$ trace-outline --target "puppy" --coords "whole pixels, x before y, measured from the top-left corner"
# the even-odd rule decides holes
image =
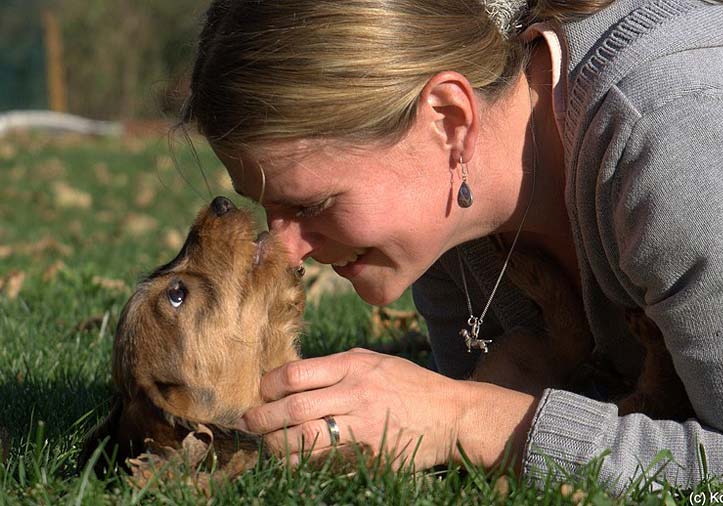
[[[109,456],[116,447],[118,463],[137,456],[149,447],[169,450],[185,448],[190,434],[211,439],[219,468],[233,461],[238,468],[239,455],[247,455],[246,463],[254,463],[258,439],[232,429],[247,409],[261,403],[260,379],[265,372],[298,358],[297,337],[301,329],[304,298],[299,272],[287,267],[287,254],[274,236],[264,232],[257,236],[250,215],[223,197],[218,197],[199,213],[179,254],[169,263],[157,269],[139,284],[122,311],[116,331],[112,359],[112,381],[117,394],[111,413],[87,438],[80,464],[84,465],[100,442],[107,439],[106,449]],[[100,458],[96,470],[104,473],[107,461]]]
[[[695,415],[682,382],[676,374],[671,357],[665,345],[662,334],[655,324],[639,309],[626,309],[626,319],[632,334],[639,339],[645,350],[645,357],[639,378],[635,384],[628,384],[602,359],[593,353],[593,337],[586,320],[581,298],[554,260],[539,252],[521,250],[512,255],[506,274],[512,283],[537,304],[542,313],[545,326],[544,331],[522,328],[518,328],[496,340],[488,355],[482,357],[472,375],[472,380],[488,382],[537,395],[549,387],[578,391],[585,385],[597,385],[612,393],[612,401],[618,405],[620,415],[643,413],[655,419],[685,420]]]

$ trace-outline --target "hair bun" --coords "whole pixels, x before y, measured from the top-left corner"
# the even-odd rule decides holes
[[[519,30],[518,22],[528,10],[528,0],[480,0],[484,7],[485,11],[490,18],[498,27],[501,33],[507,36],[514,34]]]

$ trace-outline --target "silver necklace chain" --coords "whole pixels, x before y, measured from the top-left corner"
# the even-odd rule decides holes
[[[493,340],[479,337],[479,332],[509,263],[510,259],[522,230],[533,200],[536,181],[537,155],[537,147],[535,135],[535,126],[531,92],[528,87],[528,92],[530,100],[531,120],[531,134],[533,146],[532,185],[530,196],[526,208],[495,284],[484,308],[479,317],[474,315],[460,251],[458,245],[456,248],[466,300],[469,316],[467,323],[470,329],[463,329],[458,333],[464,340],[468,352],[471,352],[472,348],[478,348],[484,353],[488,353]]]

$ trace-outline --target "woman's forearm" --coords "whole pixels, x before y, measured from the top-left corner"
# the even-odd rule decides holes
[[[458,442],[473,464],[489,469],[502,463],[506,448],[509,444],[511,461],[506,464],[511,465],[519,475],[526,440],[539,399],[531,395],[490,384],[470,381],[460,381],[460,387],[464,389],[462,395],[463,406],[461,410],[462,414],[458,424]],[[461,454],[455,449],[453,458],[457,461],[461,460]]]

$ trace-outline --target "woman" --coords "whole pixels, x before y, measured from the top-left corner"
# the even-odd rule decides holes
[[[723,178],[719,177],[723,137],[723,7],[703,0],[590,0],[574,2],[505,0],[378,0],[260,2],[217,0],[211,4],[202,34],[184,118],[197,124],[229,171],[238,192],[264,204],[271,230],[286,242],[293,265],[308,257],[331,264],[369,304],[389,304],[412,284],[416,304],[427,321],[440,375],[401,359],[360,350],[296,362],[266,374],[261,387],[268,404],[249,411],[243,423],[280,451],[287,440],[291,462],[298,460],[302,439],[317,439],[315,453],[354,439],[377,449],[386,429],[386,448],[422,468],[460,458],[457,442],[475,464],[495,466],[509,444],[518,470],[532,481],[558,466],[573,472],[609,448],[600,476],[619,492],[641,463],[647,465],[661,448],[670,449],[678,465],[667,466],[662,476],[682,486],[698,480],[698,443],[705,445],[710,471],[723,473],[723,267]],[[598,352],[621,377],[632,377],[640,370],[641,350],[622,317],[626,308],[642,308],[661,330],[697,417],[683,423],[650,419],[640,414],[619,417],[615,404],[552,388],[537,396],[489,384],[464,381],[481,356],[479,348],[468,354],[460,329],[480,348],[530,315],[531,305],[506,283],[492,240],[514,248],[518,241],[554,257],[580,292]]]

